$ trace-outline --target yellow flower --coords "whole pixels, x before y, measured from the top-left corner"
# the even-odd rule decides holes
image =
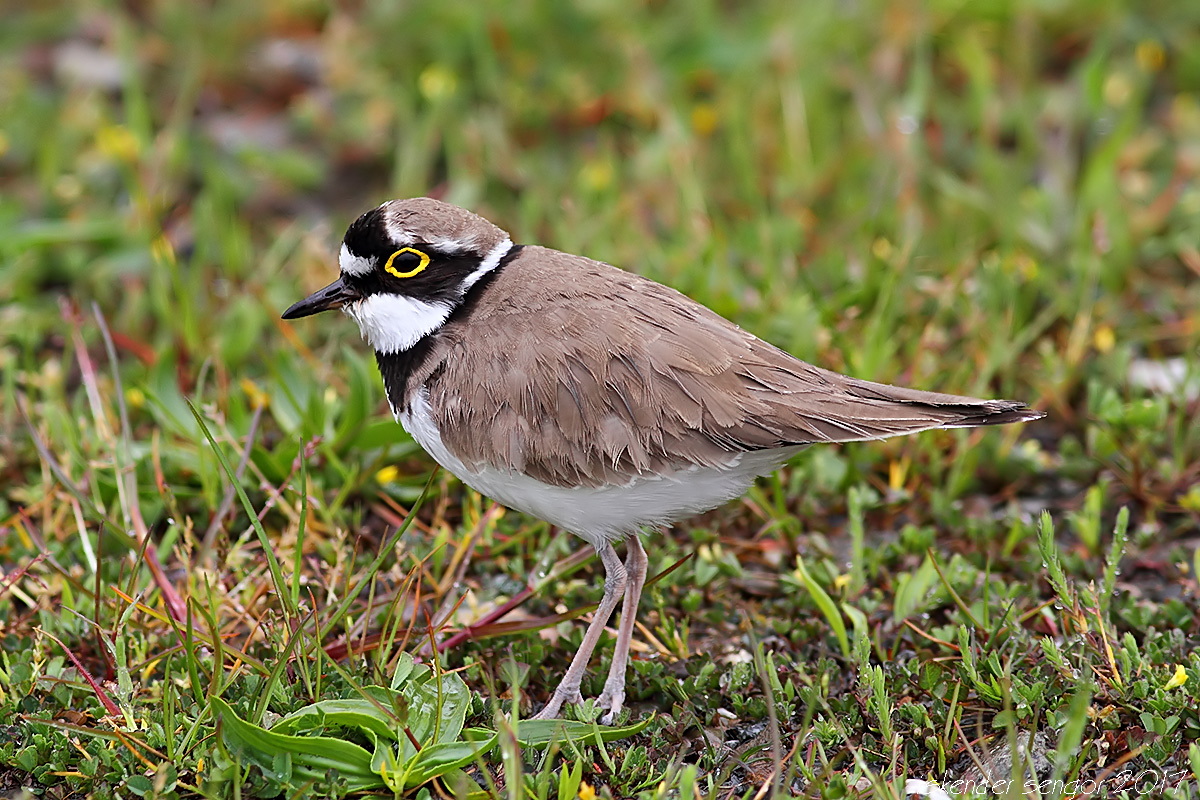
[[[376,482],[380,484],[388,484],[394,482],[399,476],[399,469],[393,465],[388,465],[378,470],[375,475]]]
[[[1188,675],[1187,671],[1183,665],[1177,664],[1175,668],[1175,673],[1165,685],[1163,688],[1168,690],[1178,688],[1184,685],[1188,679]]]
[[[876,258],[882,261],[888,260],[892,254],[893,250],[892,244],[887,238],[879,237],[873,242],[871,251]]]
[[[614,175],[613,164],[608,160],[593,160],[584,164],[580,171],[580,179],[586,188],[597,193],[612,186]]]
[[[107,125],[97,132],[97,146],[103,154],[114,160],[128,163],[135,161],[141,149],[138,140],[128,128],[118,125]]]
[[[426,100],[433,102],[453,95],[456,89],[457,81],[455,74],[447,67],[437,64],[432,64],[422,71],[418,78],[418,88]]]
[[[710,103],[700,103],[691,110],[691,125],[695,133],[704,137],[710,136],[716,129],[719,123],[719,116],[716,110]]]
[[[889,488],[893,491],[899,491],[904,488],[908,472],[911,465],[911,460],[907,455],[900,459],[891,461],[889,465]]]
[[[1093,338],[1093,342],[1097,351],[1103,354],[1111,352],[1116,343],[1114,329],[1108,325],[1101,325],[1094,330]]]
[[[1144,40],[1137,45],[1135,52],[1136,59],[1140,67],[1147,72],[1159,72],[1165,64],[1165,51],[1160,43],[1149,40]]]
[[[1022,253],[1016,256],[1015,263],[1019,275],[1024,279],[1029,280],[1037,277],[1038,271],[1038,262],[1027,254]]]
[[[240,383],[242,389],[250,401],[252,407],[257,408],[265,408],[269,403],[268,395],[256,384],[248,378],[243,378]]]
[[[586,782],[582,782],[577,795],[580,800],[595,800],[596,796],[596,791],[591,785]]]

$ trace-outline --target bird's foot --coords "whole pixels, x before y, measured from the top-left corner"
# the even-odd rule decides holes
[[[620,687],[614,690],[605,689],[592,705],[594,709],[603,712],[597,721],[602,725],[607,726],[614,725],[622,709],[625,695],[624,687]],[[564,706],[570,704],[583,707],[584,701],[578,689],[573,692],[556,691],[542,709],[530,718],[536,720],[549,720],[562,718],[562,710]]]
[[[612,688],[607,685],[595,702],[596,708],[605,710],[603,714],[599,719],[599,723],[606,726],[614,725],[623,705],[625,693],[623,686]]]
[[[560,718],[562,706],[566,704],[583,705],[583,699],[578,687],[566,688],[561,684],[554,692],[549,700],[540,712],[530,717],[537,720],[556,719]]]

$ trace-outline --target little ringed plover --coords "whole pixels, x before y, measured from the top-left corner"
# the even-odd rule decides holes
[[[598,261],[538,246],[514,244],[508,234],[480,216],[432,198],[388,201],[352,222],[339,249],[339,279],[285,310],[289,320],[338,307],[356,322],[375,354],[394,416],[435,461],[481,494],[576,534],[596,549],[606,572],[603,596],[576,655],[539,717],[556,717],[564,703],[581,703],[580,686],[588,660],[616,604],[624,599],[614,657],[598,703],[610,724],[623,705],[629,647],[648,562],[639,534],[718,506],[743,494],[757,477],[770,473],[808,444],[879,439],[927,430],[1023,422],[1044,416],[1022,403],[920,391],[851,378],[805,363],[754,336],[671,288]],[[627,545],[624,565],[612,545],[621,539]]]

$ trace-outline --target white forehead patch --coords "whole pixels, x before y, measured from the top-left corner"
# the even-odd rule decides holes
[[[372,262],[368,259],[353,255],[348,248],[343,242],[339,254],[339,266],[342,273],[354,276],[362,276],[368,274],[373,268]]]
[[[388,237],[389,241],[399,246],[404,246],[411,245],[414,240],[412,236],[406,229],[401,226],[393,216],[385,211],[383,215],[385,231]]]
[[[429,302],[402,295],[381,293],[343,305],[343,311],[357,323],[363,336],[376,352],[387,354],[402,352],[411,348],[424,337],[437,329],[444,323],[451,313],[450,305],[440,302]]]

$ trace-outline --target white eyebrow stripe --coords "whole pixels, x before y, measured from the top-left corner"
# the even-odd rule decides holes
[[[498,267],[500,262],[511,249],[513,245],[510,239],[506,238],[488,253],[481,262],[479,267],[465,278],[461,287],[461,292],[465,295],[474,284],[484,276]]]
[[[455,254],[464,252],[473,249],[475,243],[473,238],[469,240],[450,238],[443,238],[429,241],[425,243],[431,250],[449,254]]]
[[[390,241],[398,247],[412,246],[419,247],[426,247],[443,253],[452,254],[473,250],[477,242],[477,236],[468,236],[463,238],[445,237],[422,240],[391,218],[384,214],[384,227]]]
[[[368,274],[373,269],[373,265],[370,260],[354,255],[349,251],[347,246],[343,243],[339,252],[339,266],[342,273],[358,277]]]

